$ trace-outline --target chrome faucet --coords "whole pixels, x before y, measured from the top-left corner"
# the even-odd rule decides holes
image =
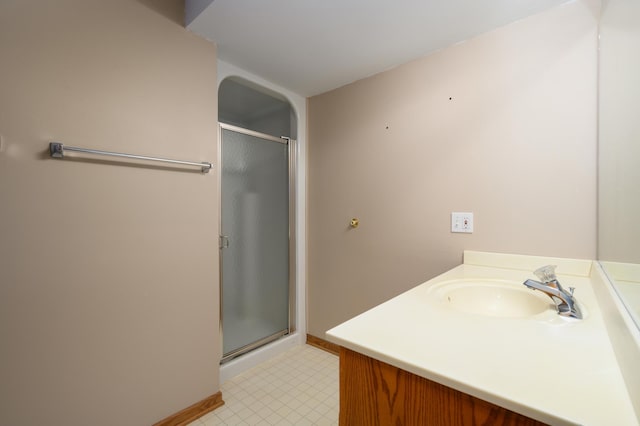
[[[566,291],[559,282],[555,274],[556,265],[548,265],[537,269],[534,273],[541,281],[536,281],[528,278],[523,284],[531,289],[542,291],[550,297],[556,306],[559,315],[573,317],[578,319],[582,319],[582,314],[573,295],[574,291],[574,287],[569,287],[569,291]]]

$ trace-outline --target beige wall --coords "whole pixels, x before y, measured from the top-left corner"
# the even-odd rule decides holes
[[[640,109],[640,86],[638,78],[640,73],[640,4],[637,0],[610,0],[603,3],[600,46],[599,173],[599,259],[629,263],[640,263],[640,156],[640,121],[637,114]]]
[[[48,159],[47,142],[57,139],[69,145],[192,160],[216,162],[217,91],[215,46],[182,29],[182,1],[91,0],[19,1],[0,1],[0,133],[3,139],[0,160],[0,425],[149,425],[218,391],[218,295],[216,175],[124,166],[102,161],[91,162]]]
[[[596,248],[596,138],[597,20],[591,4],[572,2],[443,50],[430,56],[309,99],[309,174],[308,333],[322,337],[327,329],[462,262],[463,249],[594,259]],[[472,211],[475,215],[475,232],[470,235],[449,233],[451,211]],[[351,216],[360,218],[359,229],[347,229]]]

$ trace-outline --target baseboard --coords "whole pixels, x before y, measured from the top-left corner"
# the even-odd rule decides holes
[[[225,404],[222,398],[222,394],[220,391],[182,410],[154,424],[153,426],[184,426],[190,423],[206,414]]]
[[[307,334],[307,338],[306,343],[310,345],[326,351],[339,356],[340,350],[340,346],[336,344],[332,343],[320,338]]]

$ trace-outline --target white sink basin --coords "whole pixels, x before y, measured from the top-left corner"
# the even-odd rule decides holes
[[[431,287],[429,291],[430,295],[441,306],[458,311],[485,316],[513,318],[534,316],[549,310],[555,311],[552,301],[546,296],[538,292],[525,288],[521,282],[476,279],[470,280],[464,279],[439,283]]]

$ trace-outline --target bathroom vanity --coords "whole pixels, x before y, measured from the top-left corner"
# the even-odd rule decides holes
[[[414,374],[349,349],[341,348],[340,357],[340,386],[341,390],[340,405],[340,423],[348,425],[388,425],[392,424],[411,425],[480,425],[503,426],[536,426],[545,424],[535,420]]]
[[[608,335],[602,312],[593,285],[603,285],[593,275],[594,269],[591,261],[474,252],[466,251],[463,264],[376,307],[328,331],[326,339],[341,346],[340,361],[340,424],[519,425],[639,425],[632,402]],[[559,316],[552,301],[543,293],[525,288],[521,283],[533,277],[532,271],[546,264],[556,264],[559,282],[566,287],[575,287],[575,296],[583,315],[583,320]]]

